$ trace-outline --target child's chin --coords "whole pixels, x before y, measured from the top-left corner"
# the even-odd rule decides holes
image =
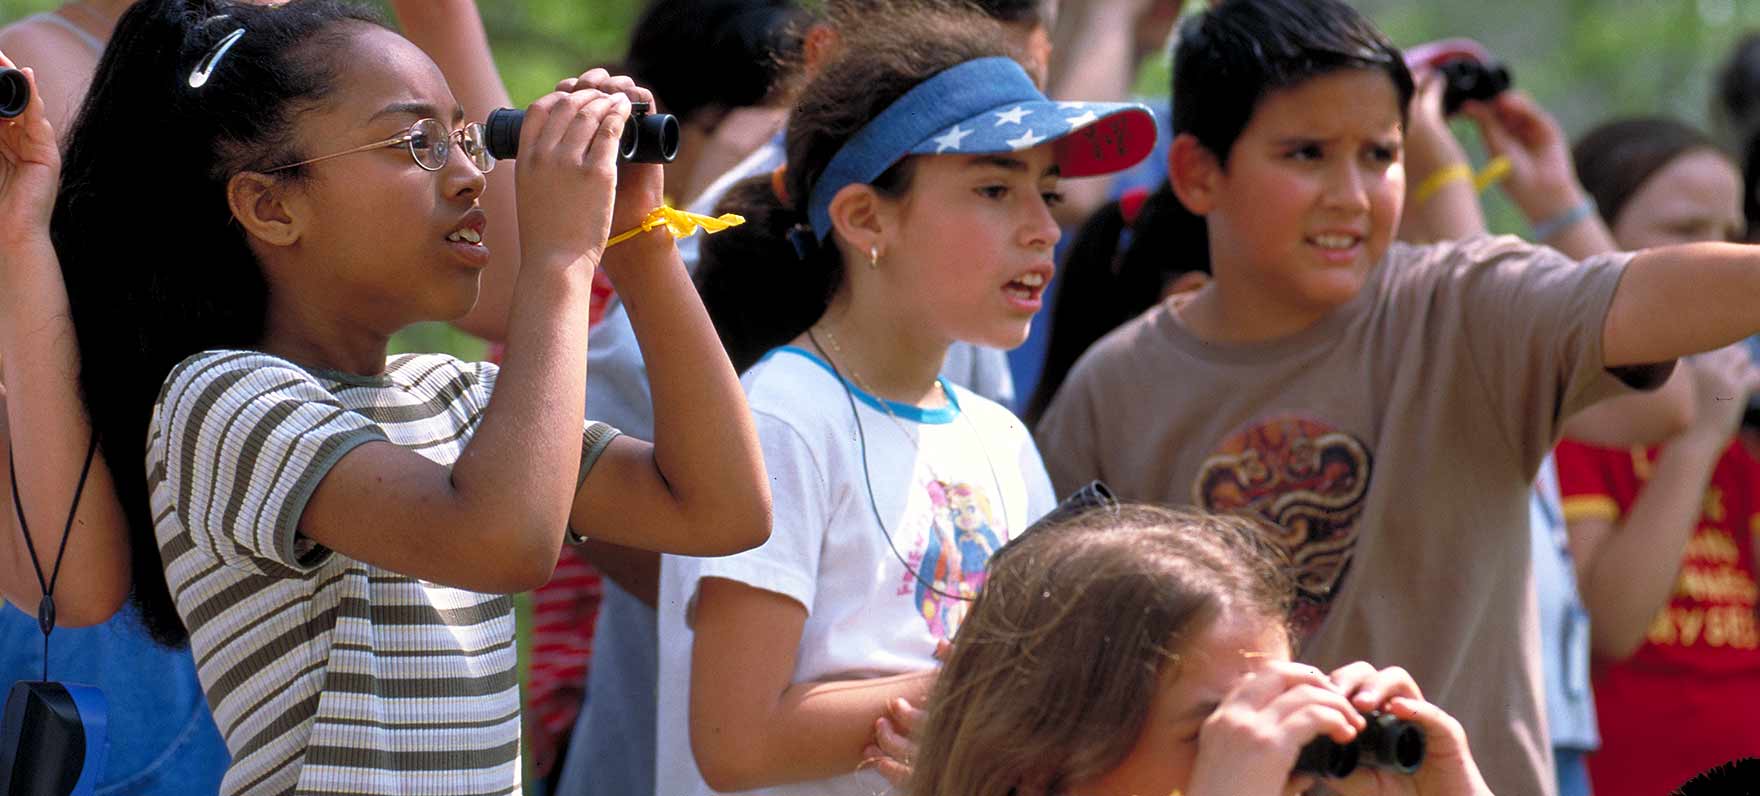
[[[1012,326],[991,332],[980,337],[966,338],[965,342],[980,346],[1007,351],[1017,348],[1024,344],[1028,338],[1031,330],[1030,323],[1022,322],[1018,327]]]
[[[478,300],[479,292],[477,284],[473,281],[468,291],[457,291],[439,298],[426,321],[455,322],[466,316],[474,307]]]
[[[1304,286],[1308,305],[1328,309],[1335,309],[1351,302],[1363,290],[1366,283],[1366,275],[1354,270],[1348,271],[1340,271],[1328,273]]]

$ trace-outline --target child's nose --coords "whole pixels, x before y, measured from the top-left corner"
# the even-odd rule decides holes
[[[1052,213],[1048,202],[1042,200],[1034,204],[1032,219],[1022,227],[1022,243],[1030,248],[1054,248],[1061,237],[1061,229]]]
[[[1362,167],[1354,163],[1344,163],[1331,170],[1325,188],[1323,199],[1327,205],[1352,210],[1368,208],[1368,192],[1372,177]]]
[[[469,157],[465,156],[460,147],[455,147],[443,170],[443,178],[448,195],[464,198],[473,198],[481,195],[486,188],[486,176]]]

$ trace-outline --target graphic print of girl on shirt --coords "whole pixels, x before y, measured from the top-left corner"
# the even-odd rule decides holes
[[[974,598],[984,583],[986,565],[991,554],[1002,543],[993,530],[989,498],[965,483],[952,484],[933,479],[925,484],[934,508],[928,540],[916,589],[916,602],[933,636],[951,640],[967,610],[969,600]],[[934,583],[932,591],[924,580]],[[946,597],[943,593],[961,598]]]

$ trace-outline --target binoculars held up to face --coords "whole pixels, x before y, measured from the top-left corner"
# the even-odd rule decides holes
[[[22,71],[11,68],[0,68],[0,118],[14,118],[23,113],[29,103],[31,94],[29,82]]]
[[[1298,773],[1308,773],[1338,779],[1346,778],[1362,764],[1403,774],[1411,774],[1417,770],[1425,754],[1425,740],[1422,730],[1416,725],[1379,711],[1366,714],[1366,726],[1351,743],[1340,744],[1326,737],[1319,737],[1302,748],[1294,770]]]
[[[680,126],[675,115],[651,112],[648,102],[631,102],[632,113],[626,124],[620,141],[619,161],[631,163],[669,163],[676,157],[681,137]],[[503,108],[491,112],[485,124],[486,145],[490,154],[498,160],[517,158],[521,127],[525,114],[523,110]]]
[[[1467,101],[1484,101],[1489,100],[1509,89],[1513,83],[1511,73],[1505,65],[1495,60],[1480,60],[1468,58],[1461,58],[1442,62],[1437,69],[1446,82],[1443,101],[1445,115],[1453,116]]]

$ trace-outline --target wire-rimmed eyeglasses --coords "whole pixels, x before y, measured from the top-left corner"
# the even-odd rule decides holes
[[[438,119],[424,118],[415,122],[406,130],[390,138],[334,153],[268,169],[264,173],[271,173],[363,151],[406,145],[413,159],[424,170],[434,172],[443,169],[449,160],[454,140],[480,172],[487,173],[493,170],[496,160],[488,151],[485,141],[486,132],[482,124],[473,122],[456,131],[449,130]]]

